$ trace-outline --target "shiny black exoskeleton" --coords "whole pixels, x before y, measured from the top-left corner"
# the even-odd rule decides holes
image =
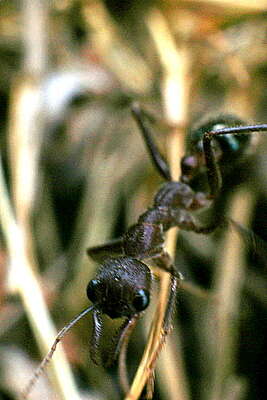
[[[218,219],[208,226],[200,226],[191,212],[209,206],[220,191],[221,185],[221,178],[220,163],[224,160],[241,156],[249,142],[249,132],[267,130],[267,125],[243,126],[241,120],[231,116],[222,116],[217,119],[211,120],[197,127],[192,135],[188,152],[181,161],[182,176],[178,182],[172,181],[169,166],[161,155],[153,140],[146,122],[146,117],[137,103],[131,109],[141,131],[153,163],[163,178],[167,181],[159,190],[155,196],[152,206],[141,215],[136,223],[127,230],[123,237],[103,245],[87,249],[88,256],[102,264],[96,278],[89,282],[87,289],[87,296],[95,305],[93,312],[93,334],[91,350],[91,357],[95,361],[102,328],[101,312],[112,318],[126,317],[126,319],[116,340],[118,344],[114,354],[118,353],[122,340],[128,329],[144,309],[148,306],[152,275],[149,269],[143,261],[150,260],[159,267],[169,272],[172,276],[168,315],[173,314],[171,309],[175,303],[175,296],[180,276],[173,266],[171,259],[164,249],[165,232],[175,225],[181,229],[206,234],[214,231],[219,224]],[[205,168],[210,189],[209,193],[194,191],[190,185],[191,180]],[[164,330],[169,331],[170,317],[166,316]]]
[[[144,263],[134,260],[129,257],[119,257],[114,259],[107,259],[102,265],[97,275],[97,278],[90,281],[87,287],[87,293],[88,297],[93,303],[97,303],[102,312],[108,315],[112,318],[117,318],[123,316],[130,317],[136,313],[142,311],[148,306],[152,279],[150,269]],[[109,282],[113,282],[112,286]]]
[[[203,147],[203,137],[205,133],[229,128],[230,127],[240,127],[244,126],[244,121],[232,115],[222,115],[215,119],[210,119],[194,126],[194,128],[190,130],[187,140],[187,154],[182,158],[181,163],[182,174],[181,179],[182,181],[187,183],[191,182],[195,175],[198,175],[206,164],[205,155]],[[251,136],[242,134],[238,135],[220,134],[222,135],[215,136],[212,145],[214,154],[223,176],[224,174],[224,170],[229,171],[229,165],[232,168],[238,163],[243,156],[251,141]]]
[[[130,333],[139,317],[149,304],[152,280],[152,274],[145,262],[153,259],[153,264],[166,271],[171,275],[171,281],[168,305],[162,328],[162,337],[168,333],[171,323],[172,311],[175,305],[176,292],[181,275],[174,268],[171,258],[164,248],[165,232],[173,226],[177,226],[182,229],[205,234],[212,232],[217,228],[221,221],[217,219],[209,226],[199,226],[192,213],[196,210],[207,207],[213,203],[220,191],[222,183],[221,168],[226,161],[231,164],[243,156],[245,150],[249,143],[249,134],[257,131],[262,132],[267,131],[267,124],[243,126],[241,120],[231,116],[222,116],[217,119],[211,120],[200,125],[192,132],[187,153],[181,160],[181,176],[178,182],[172,180],[169,167],[153,141],[147,124],[145,115],[137,104],[133,104],[132,111],[140,129],[153,163],[160,174],[166,182],[155,195],[153,205],[140,216],[136,224],[129,228],[122,238],[116,239],[103,245],[90,248],[86,251],[90,257],[101,264],[96,277],[87,284],[87,296],[93,304],[84,310],[70,321],[58,334],[48,354],[42,362],[22,394],[22,398],[26,399],[36,381],[55,351],[57,344],[74,325],[89,312],[93,312],[93,331],[90,349],[91,358],[96,364],[98,360],[98,352],[102,330],[102,313],[112,318],[125,318],[115,338],[111,341],[113,345],[106,361],[109,363],[115,360],[123,344],[128,342]],[[205,170],[209,188],[208,193],[194,190],[192,184],[192,180]]]

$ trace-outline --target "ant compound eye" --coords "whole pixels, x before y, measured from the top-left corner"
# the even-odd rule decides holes
[[[86,291],[87,291],[87,295],[88,299],[92,301],[94,303],[97,299],[97,293],[99,289],[100,283],[101,282],[97,279],[92,279],[88,284]]]
[[[137,293],[133,300],[133,305],[137,311],[141,311],[148,307],[149,301],[149,292],[145,290],[141,289],[137,292]]]

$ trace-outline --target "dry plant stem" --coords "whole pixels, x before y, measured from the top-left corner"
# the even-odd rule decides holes
[[[194,296],[197,298],[205,300],[210,300],[211,296],[210,292],[208,290],[196,285],[195,284],[188,281],[182,281],[181,284],[181,289]]]
[[[163,95],[166,115],[168,122],[174,125],[178,123],[181,127],[185,125],[186,105],[188,100],[187,93],[188,95],[187,87],[184,83],[185,76],[188,71],[185,64],[188,66],[187,59],[184,55],[183,49],[180,54],[176,47],[173,38],[163,17],[158,10],[153,10],[148,19],[147,24],[159,54],[163,66],[164,74]],[[139,397],[146,383],[149,382],[148,389],[148,394],[150,399],[152,395],[151,379],[155,366],[156,361],[163,344],[165,336],[163,331],[164,317],[168,303],[171,275],[163,271],[159,271],[160,283],[160,288],[158,304],[152,324],[144,353],[130,390],[126,397],[126,400],[137,400]],[[183,130],[174,129],[170,137],[170,141],[167,148],[170,149],[169,159],[172,175],[176,180],[179,175],[179,156],[184,153],[183,146],[184,136],[181,134]],[[173,259],[174,257],[177,233],[177,229],[172,229],[167,233],[166,249]],[[180,397],[181,391],[172,394],[173,399],[187,399],[185,385],[182,391],[184,397]],[[178,374],[176,387],[183,384],[180,380],[181,375]],[[177,369],[173,363],[173,369]]]
[[[231,110],[232,114],[239,115],[246,122],[251,116],[255,115],[254,104],[255,104],[255,100],[253,92],[254,82],[253,83],[250,81],[251,85],[246,87],[236,87],[234,84],[228,91],[225,99],[224,106],[225,110]],[[256,139],[255,137],[251,139]]]
[[[169,290],[170,282],[169,273],[162,273],[162,277],[160,279],[160,295],[156,312],[155,313],[155,317],[152,323],[149,336],[144,353],[132,385],[128,393],[125,398],[127,400],[137,400],[140,396],[143,389],[146,383],[150,379],[150,375],[153,373],[154,365],[156,359],[155,355],[157,355],[159,346],[162,344],[161,340],[162,336],[162,329],[164,321],[164,317],[166,308],[168,301]]]
[[[24,61],[23,70],[29,72],[36,76],[41,76],[46,69],[47,68],[48,42],[47,28],[49,15],[49,2],[45,2],[42,0],[23,0],[22,5],[23,27],[22,31],[24,46]]]
[[[214,5],[221,9],[223,6],[224,13],[230,13],[230,12],[238,15],[243,13],[262,12],[267,10],[266,1],[264,0],[258,0],[254,2],[252,2],[249,0],[237,0],[239,1],[231,0],[189,0],[188,2],[194,3],[198,3],[203,6],[202,7]]]
[[[90,30],[90,39],[93,46],[97,52],[108,66],[113,70],[117,77],[122,83],[124,87],[127,87],[135,92],[145,92],[151,87],[152,79],[151,72],[143,59],[130,48],[124,41],[119,33],[118,29],[112,19],[104,5],[103,1],[99,0],[95,0],[91,1],[86,1],[83,10],[84,16]]]
[[[14,81],[11,93],[10,112],[9,141],[10,166],[12,178],[12,190],[16,217],[25,236],[28,256],[31,260],[32,267],[34,267],[34,251],[33,238],[31,230],[31,214],[35,195],[38,167],[37,169],[40,148],[42,127],[39,119],[41,104],[39,83],[33,77],[27,76],[21,76]]]
[[[180,175],[180,161],[185,152],[184,147],[185,126],[187,125],[187,120],[192,79],[191,72],[191,61],[190,50],[185,43],[180,43],[178,47],[173,35],[169,27],[168,22],[158,9],[154,9],[150,14],[147,21],[148,27],[158,52],[163,69],[162,92],[164,106],[166,118],[169,124],[174,126],[167,140],[168,157],[171,166],[173,179],[178,180]],[[161,389],[169,400],[184,399],[189,399],[188,388],[181,349],[178,344],[179,342],[179,333],[176,329],[175,334],[176,345],[171,347],[171,342],[168,341],[167,347],[161,355],[160,364],[158,362],[157,371]],[[168,233],[166,245],[169,252],[174,258],[176,243],[177,230],[175,228]]]
[[[152,9],[147,18],[146,23],[156,48],[163,69],[162,90],[163,102],[166,119],[168,123],[174,126],[180,126],[184,128],[187,118],[188,108],[188,104],[191,82],[191,76],[190,71],[191,65],[190,58],[190,52],[186,45],[187,44],[181,44],[178,48],[174,38],[166,20],[161,12],[157,9]],[[177,180],[179,175],[176,169],[173,177]],[[179,162],[177,162],[178,167],[174,165],[175,169],[179,168]],[[179,161],[179,153],[176,157]]]
[[[27,399],[29,394],[37,380],[43,372],[43,371],[47,365],[51,360],[55,351],[56,351],[57,345],[74,325],[81,319],[89,312],[93,310],[94,306],[89,306],[91,307],[88,307],[79,314],[72,319],[67,325],[63,327],[57,335],[49,351],[41,363],[31,379],[25,389],[22,393],[22,399]]]
[[[160,356],[159,361],[157,367],[157,377],[159,384],[160,390],[163,395],[163,398],[170,399],[189,399],[189,389],[187,384],[187,380],[185,367],[183,358],[179,355],[182,348],[182,342],[180,339],[181,335],[180,334],[179,327],[176,323],[175,328],[175,332],[168,337],[164,350]],[[177,395],[178,393],[178,397],[173,397]],[[166,374],[168,376],[166,379]]]
[[[207,316],[207,321],[215,321],[215,326],[211,323],[207,322],[209,331],[208,337],[210,337],[212,345],[211,349],[213,362],[212,367],[212,375],[209,377],[210,381],[210,392],[207,397],[211,400],[218,400],[224,398],[231,392],[231,385],[237,381],[234,379],[235,367],[235,360],[237,344],[237,335],[241,292],[245,278],[245,274],[244,267],[245,263],[244,256],[245,246],[241,239],[233,229],[229,229],[223,241],[223,247],[218,253],[217,267],[214,282],[214,294],[216,297],[216,303],[211,306],[209,314]],[[231,218],[246,226],[249,225],[254,198],[249,192],[244,190],[238,190],[233,199],[230,214]]]
[[[3,176],[2,163],[0,164],[0,218],[2,230],[4,235],[10,259],[12,279],[16,284],[18,293],[21,297],[24,307],[37,340],[42,352],[47,352],[56,335],[56,333],[51,321],[42,295],[40,286],[27,256],[25,242],[25,238],[21,230],[15,221]],[[63,352],[59,350],[55,355],[52,364],[54,373],[54,377],[60,398],[66,400],[79,399],[74,383],[72,375]]]
[[[33,260],[33,245],[30,220],[33,202],[35,195],[37,174],[38,168],[36,168],[38,161],[44,126],[40,111],[41,109],[41,78],[46,69],[47,57],[47,33],[46,29],[48,16],[48,10],[49,6],[41,0],[24,0],[22,3],[22,27],[24,51],[23,68],[20,76],[14,80],[11,92],[10,120],[9,139],[9,149],[12,180],[12,187],[16,217],[20,224],[20,228],[24,230],[28,254]]]
[[[46,354],[52,343],[56,333],[50,318],[36,273],[38,269],[34,252],[33,237],[31,227],[31,219],[37,184],[38,161],[44,126],[41,116],[42,105],[41,88],[41,79],[46,69],[47,56],[46,31],[49,5],[39,0],[24,0],[22,9],[24,56],[23,68],[20,75],[13,83],[11,94],[9,136],[10,166],[12,181],[12,191],[14,199],[14,216],[11,209],[10,200],[7,194],[3,177],[1,177],[1,189],[4,195],[4,201],[1,195],[1,220],[10,258],[10,265],[9,288],[20,295],[26,313],[42,354]],[[62,351],[56,353],[52,367],[54,384],[60,399],[79,399],[74,383],[69,365]]]
[[[240,58],[232,51],[230,42],[227,39],[222,31],[218,31],[216,34],[208,36],[207,40],[214,49],[214,51],[218,52],[224,55],[224,59],[227,64],[231,74],[236,80],[238,85],[242,88],[247,89],[250,82],[250,77],[246,67]]]

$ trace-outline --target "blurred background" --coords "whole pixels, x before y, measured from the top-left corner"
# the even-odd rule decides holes
[[[104,1],[98,0],[27,0],[15,1],[1,0],[0,5],[0,148],[1,159],[0,206],[0,399],[16,399],[53,342],[56,332],[87,305],[86,286],[99,267],[86,257],[86,248],[120,236],[152,202],[154,193],[163,181],[152,166],[130,111],[132,101],[137,100],[149,112],[157,143],[171,162],[173,174],[178,179],[180,158],[185,152],[187,134],[197,121],[224,113],[233,114],[250,123],[267,123],[267,1],[229,0]],[[230,216],[258,235],[263,242],[247,233],[243,240],[231,229],[219,230],[210,236],[179,232],[176,249],[176,265],[186,278],[179,292],[172,332],[157,362],[154,399],[169,400],[262,400],[266,396],[267,297],[266,290],[267,192],[267,135],[255,134],[245,156],[233,167],[225,165],[224,189],[216,203],[217,212]],[[47,373],[36,384],[28,399],[86,399],[109,400],[125,398],[120,387],[117,366],[107,369],[93,364],[89,357],[89,340],[91,333],[91,316],[86,316],[63,340],[64,353],[58,349]],[[132,381],[141,358],[156,304],[151,304],[132,335],[127,356],[128,373]],[[109,337],[119,323],[106,318],[104,331]],[[133,390],[131,399],[142,398]],[[155,281],[154,300],[158,289]]]

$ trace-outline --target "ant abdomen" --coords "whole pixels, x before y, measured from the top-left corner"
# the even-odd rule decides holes
[[[194,151],[199,151],[203,154],[203,137],[204,133],[232,127],[244,126],[244,121],[235,116],[231,115],[222,115],[220,116],[200,124],[193,128],[189,135],[190,145],[190,149]],[[219,143],[220,149],[225,157],[235,154],[235,157],[242,153],[249,143],[251,139],[251,135],[220,135],[215,137],[215,142]]]
[[[218,117],[199,124],[191,130],[188,136],[188,154],[183,157],[181,161],[182,181],[188,184],[194,176],[198,174],[205,165],[205,159],[203,149],[203,137],[205,133],[212,132],[232,127],[244,126],[244,121],[232,115],[222,115]],[[219,164],[222,170],[222,173],[227,172],[223,167],[229,165],[229,161],[231,161],[231,167],[239,161],[250,144],[251,139],[251,135],[237,134],[234,135],[224,134],[215,136],[212,144],[215,158],[217,163]]]

